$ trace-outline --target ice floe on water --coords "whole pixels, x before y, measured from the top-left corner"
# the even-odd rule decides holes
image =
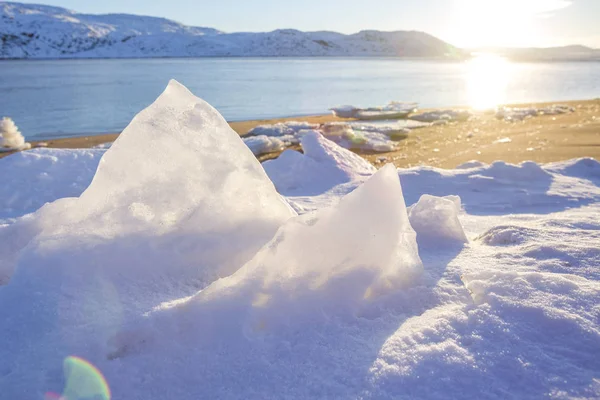
[[[595,398],[600,396],[598,305],[600,301],[600,168],[597,160],[583,159],[543,165],[472,162],[452,171],[426,167],[397,170],[388,165],[378,170],[313,129],[298,135],[304,154],[290,150],[262,167],[245,144],[214,109],[174,81],[153,105],[140,113],[109,150],[40,150],[0,159],[0,173],[15,175],[10,184],[16,196],[9,205],[2,196],[5,224],[0,226],[0,313],[0,387],[5,398],[41,398],[45,392],[64,393],[63,361],[83,360],[101,370],[114,398],[140,399],[391,398]],[[33,179],[36,189],[18,183]]]

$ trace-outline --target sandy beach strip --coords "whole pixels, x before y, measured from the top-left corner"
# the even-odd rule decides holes
[[[498,160],[515,163],[529,160],[539,162],[550,162],[582,157],[593,157],[600,160],[600,100],[573,101],[510,105],[513,107],[541,107],[557,104],[564,104],[574,108],[575,112],[567,114],[538,116],[518,122],[508,122],[496,119],[493,114],[482,114],[466,122],[458,122],[440,126],[433,126],[414,130],[399,142],[398,148],[395,152],[370,154],[365,152],[356,152],[377,166],[392,162],[399,167],[409,167],[419,165],[427,165],[446,168],[453,168],[467,161],[476,160],[489,163]],[[256,126],[291,121],[303,121],[317,124],[344,120],[331,115],[311,116],[230,122],[230,126],[239,134],[243,135]],[[118,133],[45,140],[49,148],[88,148],[113,141],[118,137]],[[270,154],[260,159],[274,158],[278,154]],[[449,107],[449,109],[456,109],[465,107]],[[10,154],[4,152],[0,157]],[[39,142],[33,141],[34,146]]]

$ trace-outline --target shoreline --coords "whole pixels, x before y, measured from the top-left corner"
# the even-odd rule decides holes
[[[489,163],[498,160],[514,163],[525,161],[548,162],[583,157],[592,157],[600,160],[600,99],[512,104],[506,107],[543,107],[556,104],[564,104],[574,108],[575,112],[567,114],[539,116],[517,122],[508,122],[497,120],[493,114],[482,113],[469,121],[453,123],[443,126],[431,126],[414,130],[399,141],[398,150],[386,153],[355,151],[376,166],[391,162],[403,168],[419,165],[427,165],[445,168],[454,168],[465,161],[476,160]],[[31,141],[33,148],[37,143],[46,142],[49,148],[89,148],[114,141],[120,133],[103,134]],[[301,121],[319,124],[336,121],[350,121],[330,114],[298,117],[293,117],[227,122],[242,137],[251,129],[259,125],[293,121]],[[447,109],[464,109],[469,107],[455,107],[420,109],[419,112]],[[277,157],[279,153],[271,153],[259,158],[262,160]],[[0,158],[14,153],[0,153]],[[500,139],[509,139],[499,143]]]

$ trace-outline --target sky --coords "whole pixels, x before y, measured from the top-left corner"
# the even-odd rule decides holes
[[[457,46],[469,48],[496,46],[525,47],[541,47],[580,44],[600,48],[600,0],[372,0],[368,2],[361,0],[173,0],[166,1],[138,0],[53,0],[39,1],[21,0],[26,3],[42,3],[59,6],[86,13],[128,13],[164,17],[190,25],[212,27],[228,32],[253,31],[269,31],[281,28],[292,28],[306,31],[327,30],[345,33],[354,33],[364,29],[387,30],[417,30],[429,33]]]

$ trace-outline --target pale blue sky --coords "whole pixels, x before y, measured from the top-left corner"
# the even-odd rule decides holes
[[[390,30],[421,30],[432,34],[453,44],[464,47],[485,46],[549,46],[573,44],[583,44],[594,47],[600,47],[600,0],[377,0],[373,1],[353,0],[173,0],[165,1],[131,0],[45,0],[46,4],[56,5],[87,13],[128,13],[166,17],[190,25],[213,27],[227,32],[244,31],[268,31],[280,28],[294,28],[302,30],[329,30],[347,33],[352,33],[365,29]],[[29,3],[39,3],[43,2],[24,0]]]

